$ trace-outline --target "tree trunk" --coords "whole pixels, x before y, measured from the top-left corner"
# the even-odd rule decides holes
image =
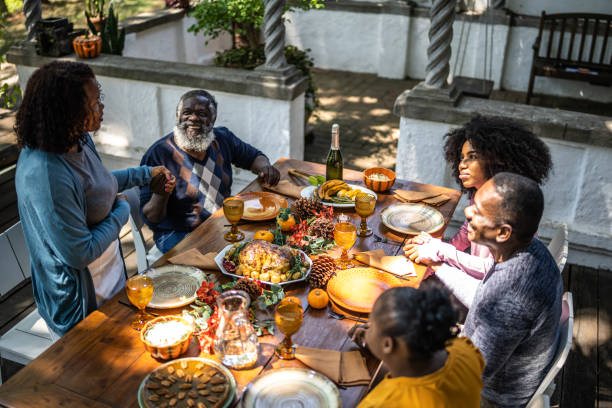
[[[259,30],[255,29],[253,25],[254,24],[248,24],[246,27],[247,36],[247,40],[250,48],[252,49],[256,49],[260,44],[260,34]]]
[[[0,0],[0,13],[4,14],[8,13],[8,9],[6,5],[5,0]]]

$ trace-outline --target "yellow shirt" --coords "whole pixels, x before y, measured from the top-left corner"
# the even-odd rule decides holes
[[[422,377],[402,377],[392,378],[388,376],[367,395],[358,406],[358,408],[383,407],[388,408],[429,407],[442,408],[449,407],[480,408],[480,395],[483,385],[481,378],[485,363],[484,359],[476,347],[466,338],[456,338],[447,346],[448,356],[447,360],[442,368],[435,372]]]

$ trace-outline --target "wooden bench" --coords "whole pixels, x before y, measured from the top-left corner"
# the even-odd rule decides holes
[[[541,16],[538,35],[533,46],[534,52],[526,101],[528,105],[532,96],[535,76],[542,76],[584,81],[592,84],[610,86],[612,82],[612,37],[612,15],[585,13],[547,14],[543,11]]]

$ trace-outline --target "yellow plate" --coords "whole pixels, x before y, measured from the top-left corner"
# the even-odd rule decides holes
[[[371,267],[366,267],[362,268],[355,268],[338,271],[336,275],[328,282],[327,289],[327,293],[334,302],[340,306],[346,309],[362,313],[370,313],[375,302],[379,295],[390,288],[400,286],[406,286],[406,282],[390,274]]]
[[[235,197],[244,200],[244,210],[242,219],[248,221],[257,221],[270,220],[276,218],[279,214],[281,208],[286,208],[288,204],[286,199],[280,195],[269,192],[249,192],[239,194]]]

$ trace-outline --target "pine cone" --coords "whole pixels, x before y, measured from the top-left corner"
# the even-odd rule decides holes
[[[313,198],[304,198],[302,197],[297,200],[291,204],[291,210],[293,215],[300,220],[305,220],[313,216],[317,213],[323,209],[323,204]]]
[[[333,220],[324,217],[322,218],[318,218],[310,223],[308,231],[308,235],[328,239],[332,238],[333,236],[334,225]]]
[[[328,282],[335,273],[336,267],[334,259],[327,255],[321,255],[313,260],[312,267],[310,274],[308,278],[308,284],[313,288],[324,288]]]
[[[245,278],[240,278],[233,288],[235,290],[241,290],[246,292],[250,297],[251,301],[255,301],[263,292],[261,287],[257,283],[252,280]]]

